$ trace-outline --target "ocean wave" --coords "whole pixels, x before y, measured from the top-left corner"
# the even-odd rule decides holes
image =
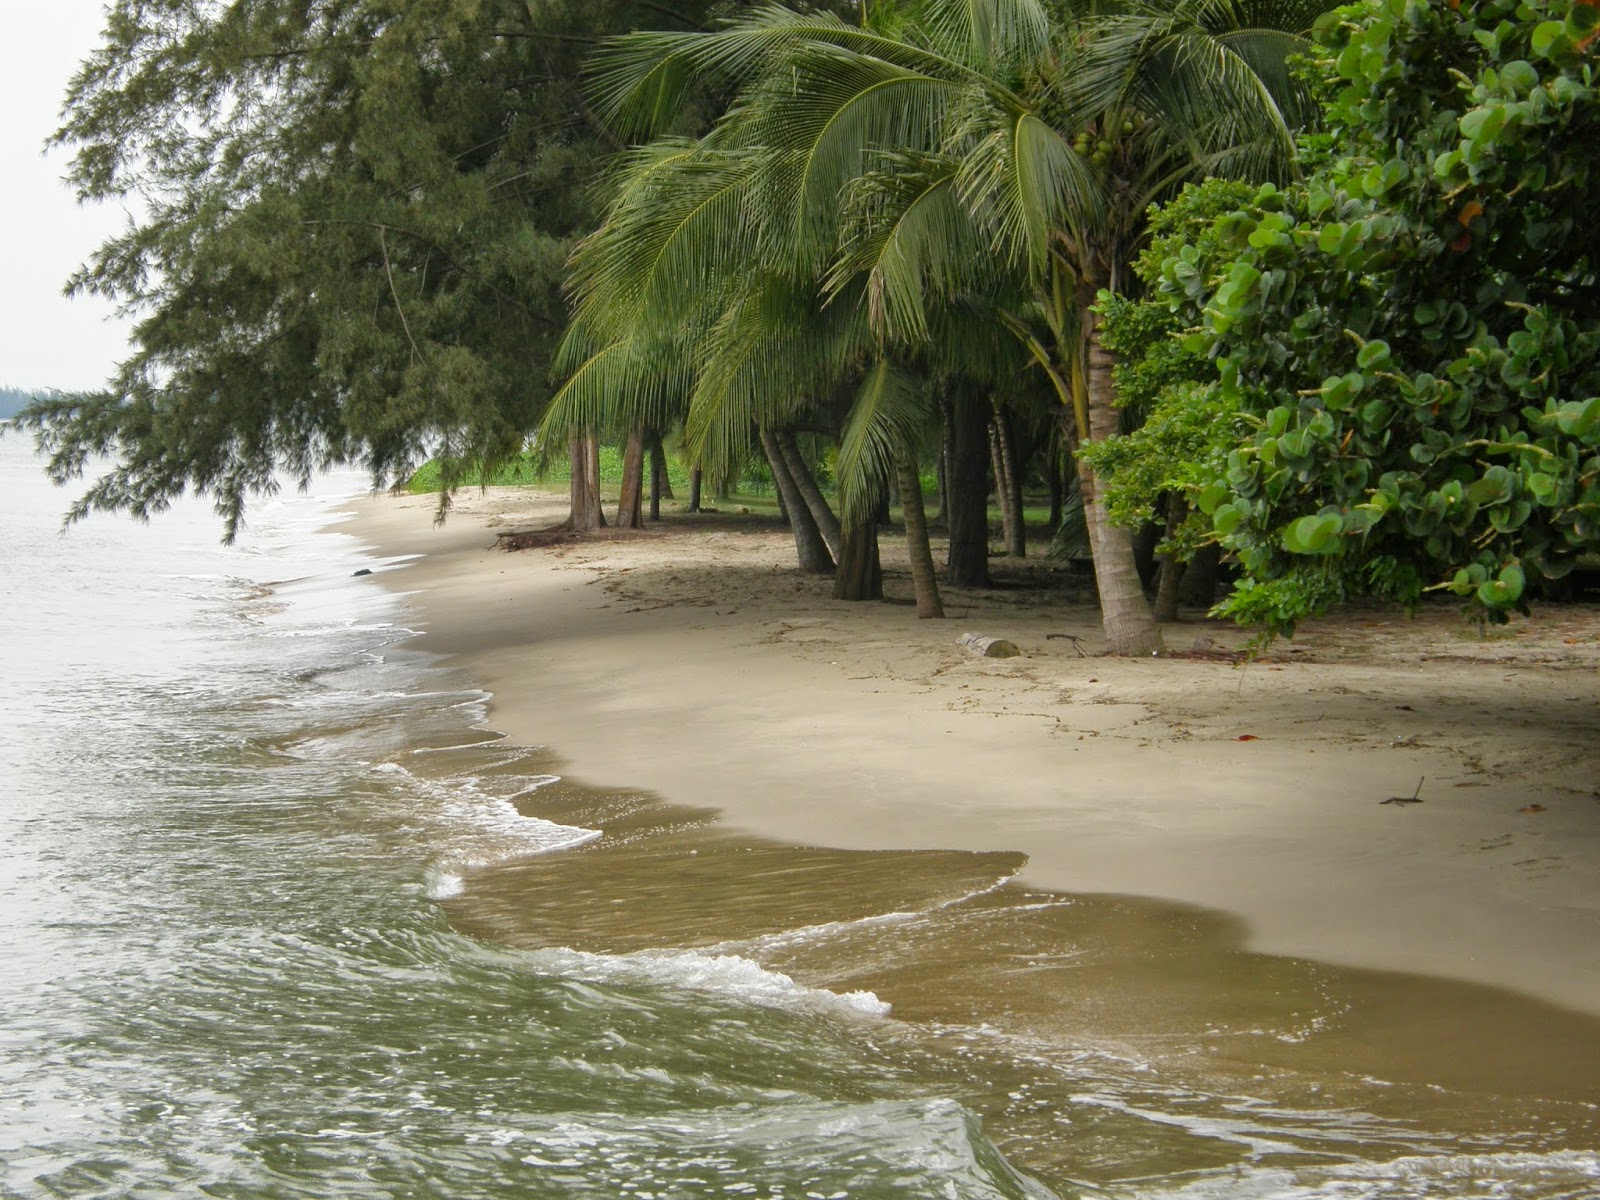
[[[538,971],[587,983],[618,984],[644,984],[712,994],[763,1007],[818,1011],[857,1017],[882,1018],[889,1014],[891,1006],[870,991],[834,992],[802,985],[786,974],[771,970],[748,958],[689,950],[649,950],[621,955],[606,955],[565,948],[552,948],[527,952],[527,961]]]

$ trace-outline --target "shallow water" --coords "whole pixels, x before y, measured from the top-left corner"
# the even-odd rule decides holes
[[[241,548],[222,549],[204,506],[182,505],[147,528],[101,518],[57,538],[62,496],[43,483],[21,443],[4,440],[0,470],[13,509],[0,533],[0,720],[0,1195],[11,1197],[635,1196],[644,1197],[1573,1197],[1600,1194],[1596,1024],[1501,992],[1244,954],[1227,918],[1137,901],[1038,894],[1013,882],[1021,855],[848,853],[777,846],[718,827],[710,815],[557,779],[545,752],[506,745],[484,728],[485,696],[404,646],[404,602],[350,573],[366,561],[350,538],[315,530],[351,477],[261,508]]]

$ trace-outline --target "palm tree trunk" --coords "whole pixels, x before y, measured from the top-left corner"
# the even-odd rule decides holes
[[[813,574],[832,574],[835,569],[835,562],[794,480],[789,472],[776,436],[764,427],[760,432],[760,441],[767,458],[777,488],[787,513],[796,544],[798,564],[801,570]]]
[[[1022,500],[1022,465],[1018,460],[1015,434],[1011,422],[1004,410],[996,406],[994,412],[994,424],[999,463],[1004,472],[1004,489],[1002,499],[1002,508],[1005,515],[1005,532],[1008,557],[1016,558],[1026,557],[1026,531]]]
[[[569,525],[574,531],[585,532],[604,527],[606,523],[600,501],[599,486],[598,443],[592,436],[575,430],[570,439],[570,508]]]
[[[1013,538],[1011,513],[1008,504],[1009,489],[1006,482],[1003,458],[1000,450],[998,431],[991,418],[988,428],[988,439],[992,473],[994,478],[994,493],[996,505],[1000,512],[1002,525],[1002,540],[1009,549]]]
[[[947,517],[949,536],[946,582],[958,587],[987,588],[991,584],[988,569],[989,532],[987,506],[988,451],[985,401],[968,387],[957,386],[952,396],[949,413],[950,447],[947,483]]]
[[[831,553],[836,557],[842,553],[842,540],[839,522],[829,506],[802,455],[793,432],[785,430],[774,435],[792,479]]]
[[[1135,564],[1130,531],[1110,523],[1093,468],[1079,459],[1078,472],[1101,607],[1104,634],[1108,653],[1134,657],[1158,653],[1163,647],[1159,626],[1145,597]],[[1112,375],[1115,357],[1101,344],[1101,317],[1086,306],[1085,323],[1088,329],[1087,402],[1090,440],[1100,442],[1118,432],[1120,421],[1114,402]]]
[[[675,496],[670,481],[664,448],[660,433],[652,432],[649,438],[649,445],[651,461],[652,497],[653,514],[657,510],[659,500],[674,500]],[[653,515],[651,519],[659,519],[658,515]]]
[[[943,619],[944,614],[938,590],[935,567],[929,541],[923,494],[916,459],[907,447],[901,447],[898,466],[899,486],[918,617]]]
[[[1179,594],[1179,582],[1184,570],[1184,564],[1170,551],[1161,555],[1154,611],[1155,619],[1159,622],[1169,622],[1178,620]],[[1170,541],[1186,514],[1186,504],[1180,494],[1172,493],[1167,497],[1166,508],[1167,517],[1164,537]]]
[[[701,498],[703,478],[703,468],[697,465],[690,470],[690,497],[688,506],[686,511],[690,513],[699,513],[701,509]]]
[[[843,529],[842,553],[832,595],[834,599],[848,601],[866,601],[883,599],[881,568],[875,521],[870,517],[857,524]]]
[[[641,426],[631,431],[626,444],[623,461],[623,473],[616,526],[625,529],[638,529],[643,527],[642,510],[644,448],[644,432]]]
[[[1045,456],[1045,475],[1049,496],[1049,509],[1048,528],[1052,535],[1059,529],[1063,518],[1064,492],[1059,450],[1052,440]]]

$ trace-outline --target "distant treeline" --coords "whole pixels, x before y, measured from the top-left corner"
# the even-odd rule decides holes
[[[26,390],[8,386],[0,385],[0,420],[11,419],[41,393],[36,390]]]

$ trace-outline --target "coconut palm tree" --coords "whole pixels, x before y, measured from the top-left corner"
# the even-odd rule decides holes
[[[558,364],[568,376],[543,418],[548,435],[568,427],[618,430],[682,420],[689,454],[717,469],[751,453],[752,433],[767,457],[793,523],[802,569],[832,569],[839,557],[839,597],[864,600],[880,594],[873,516],[886,479],[900,478],[920,616],[942,616],[911,447],[933,412],[929,389],[911,386],[908,363],[895,362],[871,334],[862,303],[825,304],[820,278],[769,255],[770,242],[725,232],[752,198],[758,160],[751,147],[722,145],[715,136],[698,143],[664,140],[637,150],[621,167],[606,221],[573,256],[571,287],[575,313]],[[838,471],[844,528],[842,534],[784,430],[795,421],[841,426]]]
[[[1094,304],[1099,291],[1122,289],[1144,233],[1144,211],[1190,178],[1212,173],[1265,179],[1291,170],[1295,133],[1313,111],[1286,66],[1320,6],[1303,0],[1189,0],[1052,6],[1039,0],[893,0],[863,6],[860,25],[768,4],[711,33],[627,35],[596,55],[592,91],[599,109],[627,136],[650,136],[672,120],[695,84],[729,88],[734,98],[713,132],[696,145],[659,144],[658,154],[689,156],[657,181],[683,176],[693,195],[649,228],[671,246],[644,271],[615,243],[611,271],[593,271],[580,286],[580,321],[600,306],[632,316],[632,334],[663,331],[759,263],[802,290],[816,289],[825,311],[847,305],[861,313],[865,344],[891,355],[929,353],[941,310],[977,299],[1051,382],[1070,443],[1103,438],[1117,430],[1111,356],[1101,344]],[[1160,649],[1160,634],[1136,576],[1128,532],[1109,525],[1091,472],[1079,467],[1109,650],[1141,654]],[[885,389],[888,413],[905,416],[904,389]]]

